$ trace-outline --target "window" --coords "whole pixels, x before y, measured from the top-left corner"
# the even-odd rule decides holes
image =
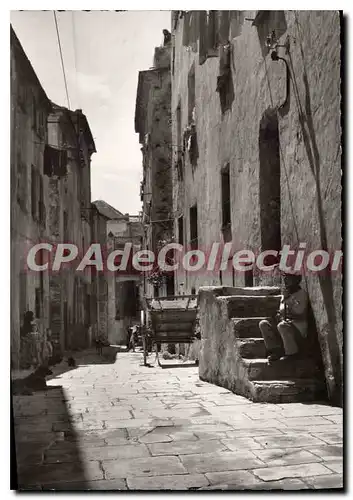
[[[230,28],[230,11],[220,11],[219,14],[219,42],[222,44],[227,44],[230,38],[229,34]]]
[[[31,211],[33,219],[36,219],[37,213],[37,202],[38,198],[37,177],[37,173],[35,168],[32,164],[31,171]]]
[[[64,211],[63,216],[63,232],[64,242],[67,243],[69,239],[68,230],[68,215],[67,211]]]
[[[24,313],[27,311],[27,275],[25,271],[20,271],[19,278],[19,310],[21,323],[23,320]]]
[[[37,106],[35,96],[32,96],[32,127],[36,132],[38,127],[37,114]]]
[[[22,210],[25,212],[27,211],[27,167],[26,163],[21,160],[21,156],[18,154],[17,161],[17,185],[16,189],[17,197],[17,201]]]
[[[172,75],[174,75],[175,65],[175,47],[174,43],[175,43],[173,40],[172,55]]]
[[[40,271],[40,290],[41,300],[43,299],[44,295],[44,271]],[[42,248],[38,253],[38,265],[42,266],[45,262],[44,261],[44,251]]]
[[[43,177],[39,175],[39,201],[38,210],[39,222],[44,226],[45,226],[46,220],[46,214],[44,200],[43,180]]]
[[[191,249],[195,250],[196,249],[198,248],[198,221],[197,206],[196,204],[190,208],[190,243]]]
[[[41,190],[40,175],[35,166],[32,164],[31,171],[31,204],[32,216],[34,220],[38,221],[40,212],[39,208],[40,206],[40,196]]]
[[[218,12],[216,11],[206,11],[207,13],[207,23],[208,45],[208,52],[209,52],[213,49],[217,49],[218,42],[217,21],[217,17]]]
[[[183,46],[190,47],[194,50],[198,49],[197,48],[197,15],[198,15],[197,11],[186,11],[184,15],[183,30]]]
[[[35,291],[35,314],[36,318],[40,318],[41,316],[41,303],[42,299],[41,294],[41,290],[40,288],[36,288]]]
[[[181,181],[183,180],[183,160],[182,141],[181,122],[182,118],[181,109],[181,102],[180,100],[178,106],[176,110],[177,132],[177,164],[176,164],[178,175],[178,180]]]
[[[184,245],[184,220],[183,216],[182,216],[178,218],[178,241],[180,245]]]
[[[32,165],[31,170],[31,211],[33,219],[41,224],[45,224],[46,215],[45,210],[44,200],[43,179],[42,177],[34,165]]]
[[[189,124],[193,122],[194,120],[195,98],[195,68],[194,64],[193,64],[188,76],[188,122]]]
[[[177,142],[178,156],[181,149],[181,106],[181,101],[179,101],[178,106],[176,112],[177,130]]]
[[[229,109],[231,109],[234,98],[234,88],[232,75],[233,55],[232,45],[233,44],[229,43],[225,45],[221,45],[220,50],[220,66],[219,75],[217,78],[217,89],[216,89],[219,94],[222,114],[223,114]]]
[[[41,138],[44,138],[45,136],[46,124],[45,114],[43,110],[40,110],[38,114],[38,133]]]
[[[60,150],[46,145],[44,152],[44,174],[48,176],[55,175],[61,177],[67,175],[67,170],[68,156],[66,150]]]
[[[199,11],[199,65],[203,64],[208,57],[218,57],[218,15],[217,11]]]
[[[229,163],[221,174],[221,186],[222,208],[222,230],[225,243],[231,240],[231,211],[230,188],[230,180]]]

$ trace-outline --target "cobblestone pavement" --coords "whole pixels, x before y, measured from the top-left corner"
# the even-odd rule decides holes
[[[296,489],[342,488],[342,410],[321,404],[265,404],[253,403],[222,388],[199,381],[197,367],[165,368],[142,366],[142,354],[119,352],[110,361],[90,351],[76,356],[78,367],[69,370],[66,363],[54,368],[56,376],[49,381],[50,390],[30,396],[14,396],[15,430],[20,489],[102,490],[205,489]]]

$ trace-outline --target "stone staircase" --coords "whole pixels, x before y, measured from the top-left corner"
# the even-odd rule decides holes
[[[222,287],[202,287],[199,292],[201,339],[199,370],[201,379],[227,388],[256,402],[300,402],[326,399],[326,391],[322,369],[314,356],[309,356],[297,361],[277,362],[271,365],[267,363],[265,346],[258,325],[261,320],[274,316],[279,307],[280,296],[278,288],[272,287],[240,288]]]

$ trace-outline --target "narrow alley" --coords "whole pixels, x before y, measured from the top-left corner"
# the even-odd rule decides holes
[[[10,360],[11,396],[11,490],[29,491],[268,490],[343,490],[343,448],[344,374],[342,197],[344,181],[343,68],[345,12],[336,10],[169,10],[158,10],[12,10],[10,18],[10,190],[9,216],[11,240],[9,270],[9,314]]]
[[[225,389],[199,380],[197,368],[180,366],[166,369],[153,365],[154,355],[149,357],[152,367],[143,366],[142,352],[125,352],[111,346],[100,356],[93,350],[77,353],[77,367],[68,368],[66,361],[55,367],[46,392],[37,392],[31,396],[14,396],[15,430],[20,489],[49,490],[128,490],[287,489],[342,488],[342,409],[322,404],[266,404],[254,403]]]

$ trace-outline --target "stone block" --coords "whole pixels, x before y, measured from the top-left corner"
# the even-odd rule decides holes
[[[214,452],[219,451],[226,451],[227,447],[221,442],[216,440],[212,440],[208,441],[204,440],[199,440],[197,441],[177,441],[170,443],[161,443],[151,444],[148,446],[152,456],[163,455],[181,455],[198,454]]]
[[[329,469],[323,465],[319,463],[305,463],[307,464],[290,465],[286,466],[274,467],[270,467],[259,469],[252,470],[256,477],[265,481],[274,481],[283,479],[288,478],[302,478],[314,476],[326,475],[329,473]]]
[[[165,456],[161,457],[150,457],[119,461],[103,461],[103,467],[107,479],[124,478],[151,476],[158,476],[182,474],[186,474],[187,471],[178,458],[171,456]]]
[[[243,469],[254,469],[260,467],[263,463],[262,461],[256,458],[254,454],[249,451],[243,452],[220,452],[191,455],[184,455],[180,457],[183,464],[190,473],[197,473],[214,472]]]
[[[132,477],[127,479],[128,486],[130,490],[180,490],[197,489],[210,484],[203,474],[185,474],[183,475],[153,476],[154,477]]]

